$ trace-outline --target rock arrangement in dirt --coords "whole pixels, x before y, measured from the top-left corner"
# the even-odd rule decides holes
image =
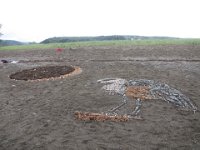
[[[120,108],[126,104],[129,99],[135,100],[135,109],[129,115],[137,116],[139,113],[141,109],[143,100],[147,100],[151,99],[153,100],[157,99],[158,100],[160,99],[173,104],[178,107],[183,108],[186,110],[191,110],[195,112],[198,108],[192,103],[190,99],[177,90],[164,83],[163,83],[156,81],[144,79],[137,79],[128,81],[124,79],[118,78],[105,78],[107,79],[103,79],[96,81],[103,84],[106,84],[101,88],[103,89],[107,92],[112,95],[117,94],[123,97],[122,103],[116,107],[108,111],[108,112],[116,114],[116,110],[117,111],[119,112]]]
[[[101,113],[97,113],[85,112],[76,111],[74,114],[76,118],[76,119],[84,121],[109,121],[107,120],[118,122],[125,122],[129,120],[130,119],[129,116],[125,115],[110,115]]]
[[[106,120],[122,122],[127,121],[131,119],[142,119],[139,114],[142,106],[142,101],[146,100],[150,100],[161,99],[168,102],[173,104],[179,107],[184,108],[187,110],[191,110],[195,112],[198,108],[191,102],[189,98],[188,98],[179,91],[175,89],[164,83],[161,83],[156,81],[144,79],[132,80],[128,81],[124,79],[118,78],[108,78],[104,79],[101,79],[96,82],[106,84],[101,88],[103,89],[107,92],[112,95],[117,94],[123,97],[122,103],[116,107],[113,108],[105,113],[80,112],[80,111],[75,112],[75,116],[78,120],[89,121],[87,120],[102,121],[108,121]],[[120,113],[120,109],[125,105],[126,105],[128,100],[132,100],[130,99],[135,100],[135,109],[130,113],[126,113],[124,114]]]
[[[197,108],[192,102],[189,98],[176,89],[171,87],[168,85],[167,84],[156,81],[144,79],[134,79],[136,80],[132,80],[128,81],[128,85],[131,86],[139,86],[148,87],[149,89],[149,93],[153,100],[154,99],[160,99],[172,104],[173,104],[178,107],[185,108],[183,109],[195,111],[197,110]]]
[[[31,81],[36,81],[47,80],[54,79],[63,78],[67,77],[71,75],[77,74],[81,72],[81,69],[79,67],[65,66],[42,66],[44,67],[40,67],[29,69],[23,70],[10,75],[10,79],[18,80]]]

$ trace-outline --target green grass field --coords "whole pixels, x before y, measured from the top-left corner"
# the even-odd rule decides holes
[[[80,42],[76,42],[60,43],[42,44],[32,44],[16,46],[4,46],[0,47],[0,50],[23,50],[46,49],[62,48],[74,48],[92,46],[113,46],[111,45],[117,46],[136,45],[200,45],[200,39],[151,39],[147,40],[132,40],[134,41],[126,40],[107,41],[98,41]]]

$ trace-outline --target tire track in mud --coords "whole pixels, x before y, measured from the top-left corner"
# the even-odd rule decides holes
[[[28,63],[43,62],[68,62],[81,61],[85,62],[83,61],[90,62],[88,61],[95,62],[133,62],[131,61],[135,62],[133,61],[138,62],[200,62],[200,59],[126,59],[128,60],[124,59],[99,59],[83,60],[78,59],[76,60],[71,60],[73,59],[69,60],[71,59],[67,60],[55,60],[51,59],[53,60],[20,60],[19,63]]]
[[[112,62],[117,61],[115,62],[120,61],[129,61],[144,62],[200,62],[200,60],[196,59],[197,60],[184,59],[186,60],[178,59],[169,60],[165,59],[156,59],[158,60],[154,59],[147,59],[143,60],[137,59],[134,59],[130,60],[92,60],[90,61],[99,62],[104,62],[109,61],[107,62]]]

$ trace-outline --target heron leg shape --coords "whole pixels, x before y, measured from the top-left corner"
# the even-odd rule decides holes
[[[137,99],[136,100],[136,105],[134,110],[131,114],[130,112],[130,115],[135,116],[137,116],[139,114],[141,106],[142,106],[141,100],[139,98]]]
[[[124,94],[123,97],[123,102],[119,105],[117,107],[113,108],[107,112],[113,113],[117,110],[118,110],[127,103],[127,98]]]

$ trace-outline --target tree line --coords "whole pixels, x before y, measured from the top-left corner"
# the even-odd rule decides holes
[[[85,37],[54,37],[46,39],[41,42],[42,44],[55,43],[59,43],[74,42],[91,41],[101,41],[118,40],[134,40],[151,39],[167,39],[172,37],[156,37],[152,36],[152,37],[145,36],[127,35],[129,36],[123,35],[112,35],[110,36],[97,36],[91,37],[87,36]]]

